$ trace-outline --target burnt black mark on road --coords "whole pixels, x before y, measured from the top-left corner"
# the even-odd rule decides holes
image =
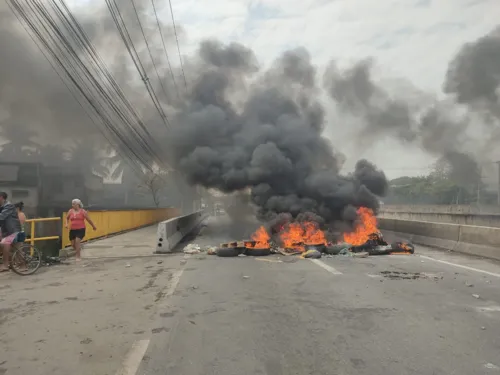
[[[148,281],[144,286],[136,290],[137,292],[141,292],[151,288],[154,286],[154,283],[156,279],[165,269],[161,268],[152,272]]]
[[[155,328],[150,331],[154,334],[160,333],[163,332],[169,332],[170,329],[165,327],[158,327],[160,328]]]
[[[423,275],[420,273],[402,272],[398,271],[382,271],[381,273],[384,277],[389,279],[392,280],[415,280],[423,278]]]
[[[160,317],[166,318],[169,317],[174,317],[177,312],[178,311],[172,311],[170,312],[165,312],[160,314]]]

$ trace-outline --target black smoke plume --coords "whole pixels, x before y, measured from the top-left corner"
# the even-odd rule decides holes
[[[324,75],[324,86],[341,111],[350,115],[361,122],[362,126],[360,132],[364,136],[359,138],[365,148],[384,137],[396,138],[403,143],[415,144],[427,152],[447,162],[458,180],[466,180],[478,175],[478,161],[493,157],[491,143],[500,140],[500,64],[500,29],[499,28],[471,43],[465,44],[450,62],[443,87],[446,94],[451,94],[444,100],[437,100],[429,94],[422,94],[416,99],[406,92],[393,92],[376,81],[373,74],[373,59],[362,60],[345,69],[340,69],[332,62]],[[468,112],[464,115],[461,110],[463,105],[467,106]],[[486,135],[478,138],[470,135],[474,133]],[[489,125],[486,130],[483,125]]]
[[[281,213],[297,216],[306,213],[318,215],[327,223],[342,222],[351,219],[356,207],[364,206],[377,210],[379,203],[377,196],[383,196],[388,188],[385,174],[367,160],[358,161],[354,173],[341,176],[339,169],[339,157],[327,140],[321,135],[324,124],[324,111],[318,99],[320,90],[316,85],[316,68],[311,64],[309,52],[301,48],[286,52],[276,60],[270,69],[260,74],[256,57],[250,49],[235,43],[225,45],[211,40],[201,43],[197,56],[198,75],[194,80],[184,106],[175,116],[175,128],[169,136],[168,144],[175,167],[183,173],[191,183],[229,193],[249,188],[252,201],[259,209],[259,217],[266,220],[274,219]]]

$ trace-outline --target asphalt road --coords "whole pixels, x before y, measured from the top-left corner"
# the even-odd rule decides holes
[[[244,375],[267,374],[271,375],[312,374],[401,375],[405,374],[442,375],[500,374],[500,265],[486,261],[447,254],[417,247],[418,256],[390,256],[361,259],[344,257],[323,258],[320,262],[294,258],[273,256],[257,259],[249,257],[223,258],[212,256],[195,256],[188,259],[166,302],[160,307],[157,326],[163,329],[151,337],[137,374],[158,375]],[[220,243],[224,236],[224,229],[209,227],[203,236],[192,241],[203,245]]]

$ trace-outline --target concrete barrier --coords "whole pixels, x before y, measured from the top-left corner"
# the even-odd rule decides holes
[[[408,220],[466,225],[477,226],[496,227],[500,227],[500,216],[499,207],[495,206],[483,207],[474,206],[446,205],[383,205],[379,211],[378,216],[382,218]]]
[[[382,218],[378,218],[379,228],[397,237],[404,238],[418,244],[479,256],[500,260],[500,228],[492,227],[464,225],[433,222]]]
[[[190,233],[200,226],[206,215],[204,211],[198,211],[187,215],[175,217],[161,222],[158,224],[157,235],[157,245],[155,253],[171,253],[172,251],[179,242]]]

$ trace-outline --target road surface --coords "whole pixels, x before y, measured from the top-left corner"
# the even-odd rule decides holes
[[[405,374],[438,375],[500,374],[500,268],[498,264],[416,248],[422,256],[390,256],[362,259],[335,257],[314,261],[275,256],[258,259],[249,257],[227,258],[208,257],[188,260],[175,291],[163,309],[160,326],[165,328],[161,334],[152,336],[138,372],[145,375],[212,375],[292,375],[316,374],[399,375]],[[206,235],[194,241],[203,244],[211,241]]]
[[[20,278],[15,275],[1,275],[0,305],[0,328],[1,332],[0,375],[36,374],[43,375],[136,375],[255,375],[328,374],[343,375],[400,375],[404,374],[441,375],[500,374],[500,264],[417,247],[417,256],[389,256],[365,258],[332,257],[314,261],[274,256],[256,259],[249,257],[225,258],[203,255],[150,256],[150,247],[154,246],[154,227],[137,233],[109,239],[109,247],[101,251],[109,259],[96,258],[101,252],[98,243],[88,249],[92,258],[78,264],[46,268],[32,278]],[[194,242],[204,246],[240,238],[238,228],[212,222]],[[149,255],[140,257],[142,249]]]

